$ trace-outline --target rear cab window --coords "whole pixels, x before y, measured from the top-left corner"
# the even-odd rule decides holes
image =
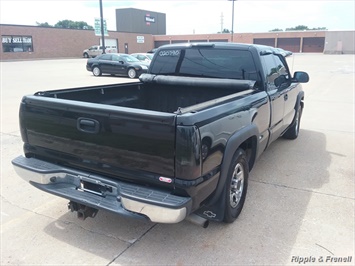
[[[176,75],[196,77],[223,78],[231,79],[250,80],[258,81],[258,79],[256,67],[251,52],[247,50],[225,49],[215,49],[211,47],[191,47],[193,48],[173,49],[168,49],[159,51],[150,70],[150,74],[171,75]]]

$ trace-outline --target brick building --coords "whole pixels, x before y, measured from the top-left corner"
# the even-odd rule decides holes
[[[116,17],[117,31],[108,31],[109,36],[105,37],[105,44],[116,45],[119,53],[129,53],[145,52],[165,44],[187,42],[232,42],[262,44],[281,48],[294,52],[337,53],[355,53],[354,31],[301,31],[257,33],[234,33],[232,38],[231,34],[201,34],[179,35],[166,35],[166,14],[149,11],[129,8],[116,10]],[[0,48],[0,60],[25,60],[51,58],[75,58],[82,57],[83,51],[91,46],[100,44],[100,36],[96,36],[94,30],[82,30],[32,26],[0,24],[0,28],[2,44]]]

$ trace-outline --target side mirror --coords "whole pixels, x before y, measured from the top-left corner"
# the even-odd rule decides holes
[[[124,64],[124,61],[120,60],[119,62],[120,64]]]
[[[306,83],[309,81],[309,76],[306,72],[298,71],[294,73],[294,76],[291,81],[293,82]]]
[[[281,75],[275,79],[274,82],[275,86],[278,87],[287,82],[288,81],[285,75]]]

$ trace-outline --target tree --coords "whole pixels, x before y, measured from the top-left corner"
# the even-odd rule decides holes
[[[217,32],[220,33],[232,33],[227,29],[223,29],[223,31],[221,32]]]
[[[87,22],[81,21],[63,20],[59,21],[53,26],[59,28],[77,29],[87,29],[91,30],[94,29],[94,28],[86,23]]]
[[[315,28],[310,29],[312,30],[327,30],[327,28],[325,27],[319,27]]]
[[[275,28],[275,29],[268,31],[271,32],[275,32],[284,31],[281,29]]]
[[[36,22],[37,26],[44,27],[54,27],[51,25],[47,22],[42,23],[38,22]]]
[[[327,30],[327,28],[325,27],[309,28],[308,26],[302,25],[297,25],[299,26],[288,28],[286,28],[285,31],[300,31],[317,30]],[[275,29],[268,31],[270,32],[274,32],[283,31],[282,29],[275,28]]]
[[[286,28],[285,31],[303,31],[308,30],[310,29],[306,26],[302,25],[298,25],[298,26],[290,28]]]

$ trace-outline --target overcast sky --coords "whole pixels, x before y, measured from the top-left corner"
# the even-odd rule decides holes
[[[310,28],[325,27],[329,30],[355,30],[355,0],[337,0],[333,1],[321,0],[312,1],[306,0],[293,1],[289,0],[239,0],[234,2],[235,7],[234,20],[234,32],[244,33],[249,32],[267,32],[276,28],[283,29],[300,25],[305,25]],[[223,28],[231,30],[232,18],[232,1],[224,0],[208,0],[190,1],[186,0],[172,1],[153,0],[139,1],[103,0],[103,16],[107,20],[108,30],[116,30],[115,15],[115,9],[128,7],[165,13],[167,22],[167,34],[194,34],[217,33]],[[100,17],[99,0],[63,0],[57,1],[51,0],[33,1],[27,0],[23,1],[17,0],[0,0],[0,24],[34,25],[38,22],[42,23],[47,22],[52,25],[61,20],[85,21],[90,25],[94,26],[94,19]]]

